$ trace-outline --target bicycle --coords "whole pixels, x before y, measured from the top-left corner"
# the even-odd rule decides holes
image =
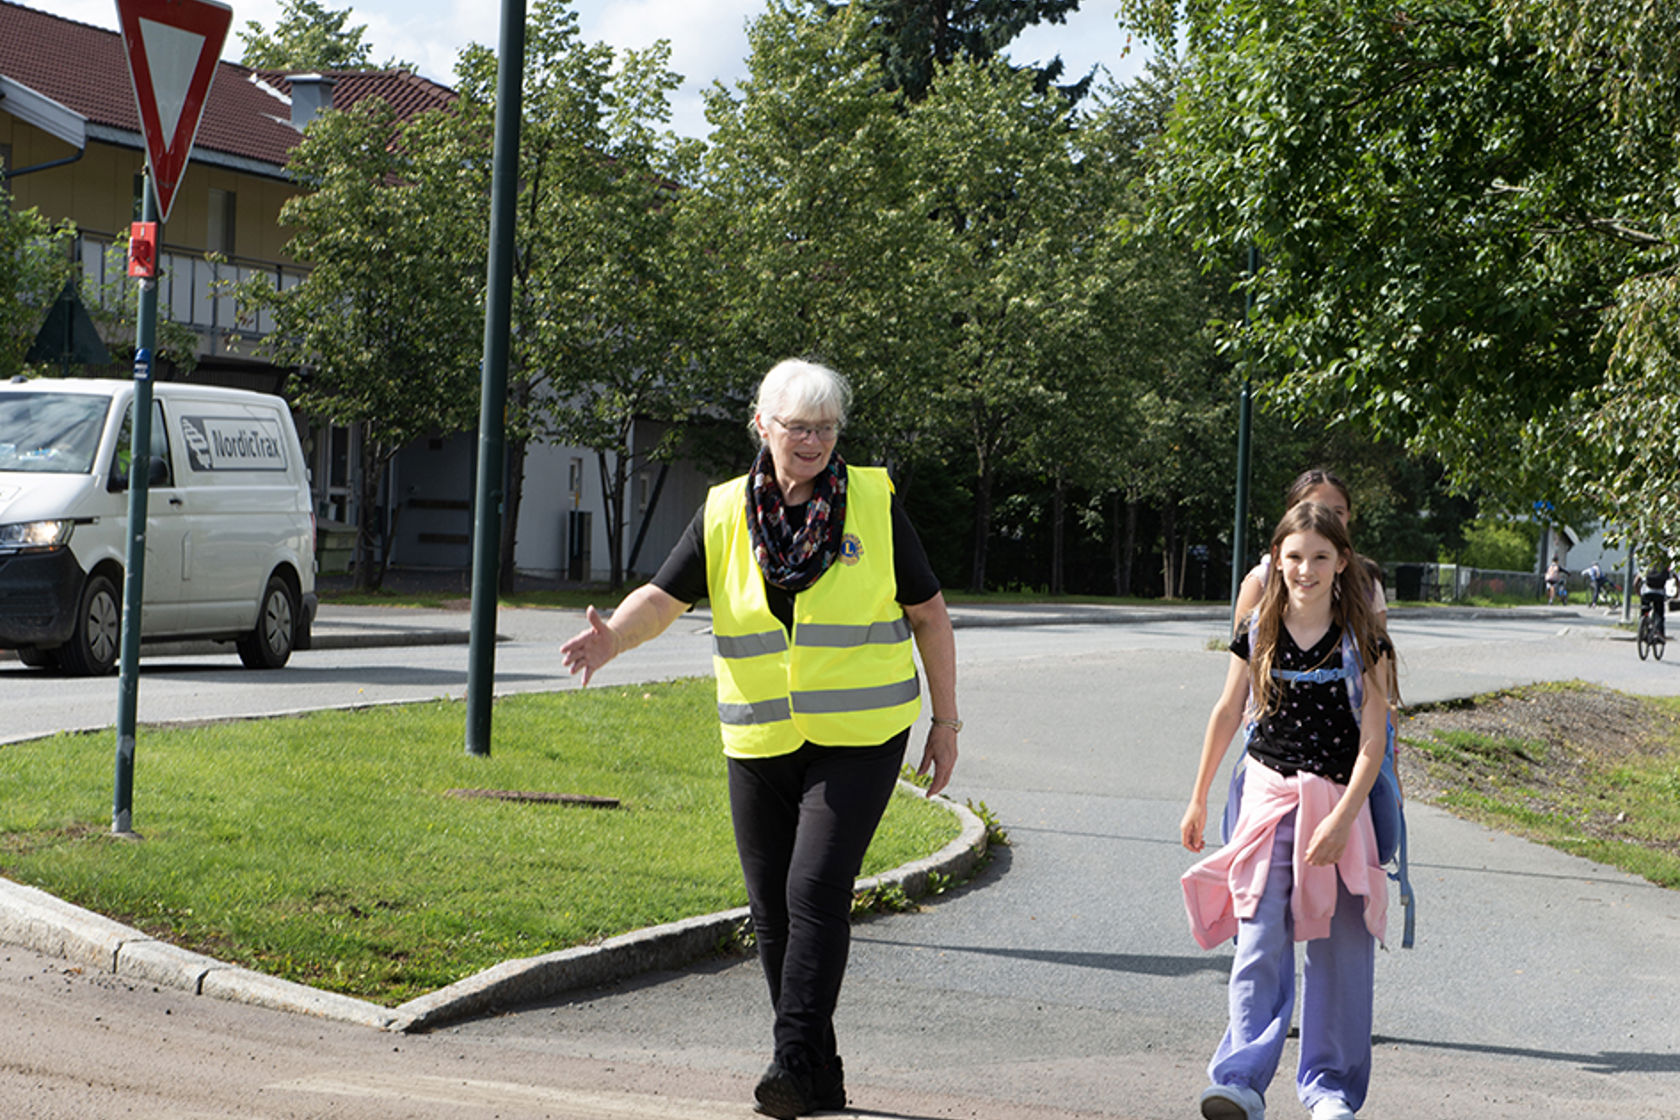
[[[1637,644],[1638,656],[1643,661],[1652,653],[1660,661],[1663,657],[1666,645],[1666,634],[1659,628],[1650,600],[1642,600],[1640,620],[1637,635]]]

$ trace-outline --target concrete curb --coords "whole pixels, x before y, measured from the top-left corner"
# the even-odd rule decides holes
[[[205,996],[391,1031],[415,1032],[505,1006],[551,997],[561,992],[613,982],[648,971],[678,968],[713,954],[739,933],[749,914],[743,907],[634,931],[598,943],[534,957],[507,961],[394,1009],[233,966],[161,941],[99,914],[74,906],[40,889],[0,878],[0,942],[18,945],[95,970]],[[936,854],[856,883],[858,891],[896,884],[912,899],[926,894],[931,874],[957,878],[968,875],[986,852],[986,825],[970,810],[941,797],[934,799],[960,821],[960,835]]]
[[[0,878],[0,942],[15,944],[86,967],[128,979],[270,1008],[387,1029],[400,1028],[397,1016],[390,1009],[230,965],[156,939],[99,914],[77,907],[37,888]]]
[[[390,629],[334,627],[326,632],[318,630],[312,634],[309,647],[313,650],[410,647],[470,644],[470,631],[441,628]],[[232,641],[185,640],[143,644],[141,660],[165,656],[196,656],[234,653]],[[0,650],[0,661],[16,661],[18,655],[12,650]],[[506,641],[505,637],[498,635],[497,641]]]
[[[678,968],[715,953],[740,932],[749,915],[744,907],[639,930],[587,946],[507,962],[399,1006],[397,1013],[409,1019],[403,1030],[418,1031],[508,1005],[551,997],[565,991],[597,986],[649,971]],[[914,899],[927,893],[928,878],[935,873],[955,878],[969,874],[986,851],[986,825],[969,809],[943,798],[936,798],[961,824],[959,836],[933,855],[856,883],[858,892],[896,884]]]

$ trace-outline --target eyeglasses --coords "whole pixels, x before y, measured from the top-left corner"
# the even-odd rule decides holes
[[[793,440],[800,442],[813,438],[825,442],[835,439],[840,429],[840,424],[833,422],[819,425],[791,424],[778,417],[770,418],[783,428]]]

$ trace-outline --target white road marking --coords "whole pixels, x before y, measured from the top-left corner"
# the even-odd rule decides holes
[[[341,1097],[471,1107],[538,1105],[559,1110],[566,1120],[737,1120],[752,1114],[750,1101],[697,1100],[624,1092],[594,1092],[558,1087],[458,1078],[367,1072],[347,1072],[316,1075],[272,1084],[267,1089],[330,1095]]]

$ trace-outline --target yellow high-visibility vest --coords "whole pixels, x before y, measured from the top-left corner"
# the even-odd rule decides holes
[[[864,746],[882,743],[912,725],[920,710],[919,682],[911,650],[912,631],[896,598],[891,509],[892,484],[884,468],[847,467],[848,491],[841,555],[813,585],[795,595],[792,637],[769,609],[762,572],[753,556],[745,512],[746,476],[713,487],[708,493],[704,523],[719,715],[725,754],[734,757],[769,757],[793,752],[806,740],[825,746]]]

